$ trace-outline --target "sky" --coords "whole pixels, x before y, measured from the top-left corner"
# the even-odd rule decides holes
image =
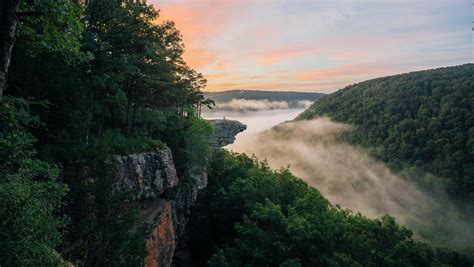
[[[373,1],[351,0],[198,0],[147,0],[159,10],[161,19],[174,21],[181,32],[186,49],[184,57],[189,66],[202,73],[208,81],[206,91],[220,91],[234,89],[255,89],[262,90],[332,92],[351,84],[373,78],[413,71],[474,62],[474,8],[472,0],[432,0],[428,1],[404,0]]]

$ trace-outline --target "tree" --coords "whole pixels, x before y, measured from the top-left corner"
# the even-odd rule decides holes
[[[9,1],[2,1],[2,4],[0,6],[0,48],[0,102],[2,99],[4,90],[11,59],[11,54],[14,42],[15,33],[18,20],[18,12],[20,4],[20,0],[13,0]]]
[[[57,215],[67,188],[57,181],[58,169],[53,165],[38,159],[33,146],[35,140],[28,131],[29,127],[38,126],[38,118],[30,114],[30,104],[24,99],[5,97],[4,101],[0,108],[0,116],[3,128],[0,132],[0,260],[1,266],[49,266],[58,265],[62,260],[56,249],[61,243],[61,232],[65,224],[64,218]]]
[[[435,266],[439,265],[470,266],[470,262],[467,257],[448,250],[434,249],[423,243],[416,242],[411,231],[405,227],[398,225],[394,218],[388,215],[378,219],[371,219],[331,205],[316,189],[311,187],[285,169],[274,171],[265,163],[241,154],[234,154],[221,150],[216,150],[210,160],[209,177],[209,186],[198,198],[196,208],[192,210],[190,225],[190,245],[193,264],[200,266],[282,266]]]

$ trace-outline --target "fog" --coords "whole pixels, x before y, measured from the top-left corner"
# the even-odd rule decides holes
[[[271,101],[267,99],[259,100],[236,99],[232,99],[231,101],[225,102],[216,103],[215,108],[217,110],[236,111],[240,112],[249,111],[277,110],[291,109],[304,109],[310,106],[312,102],[307,100],[293,101]]]
[[[294,118],[305,109],[283,109],[281,110],[269,110],[257,112],[244,112],[234,111],[216,110],[208,111],[210,110],[203,111],[203,117],[207,119],[220,119],[225,118],[239,121],[247,125],[247,130],[237,135],[234,144],[228,146],[225,148],[230,148],[243,142],[249,137],[257,133],[259,133],[283,122],[294,119]]]
[[[462,216],[444,195],[439,195],[435,198],[417,189],[410,183],[394,174],[381,163],[371,158],[362,151],[341,141],[340,135],[351,130],[351,126],[333,122],[327,118],[322,118],[310,121],[287,122],[271,129],[272,125],[294,118],[299,111],[285,111],[247,113],[232,118],[248,124],[249,132],[237,136],[236,142],[225,148],[238,152],[256,155],[260,159],[266,159],[271,167],[275,169],[288,166],[295,175],[300,177],[316,188],[333,203],[373,218],[388,214],[394,216],[398,222],[409,226],[415,233],[415,237],[429,242],[435,245],[461,248],[468,253],[472,253],[474,241],[474,225]]]

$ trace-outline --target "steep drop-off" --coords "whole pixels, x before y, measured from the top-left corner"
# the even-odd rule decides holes
[[[230,120],[222,119],[224,120],[217,119],[208,121],[213,125],[214,129],[212,134],[209,139],[210,145],[213,147],[223,147],[227,145],[232,144],[235,140],[235,136],[242,131],[246,130],[247,126],[246,125],[234,120]]]
[[[116,164],[116,172],[115,187],[119,192],[130,193],[134,199],[142,204],[137,227],[144,227],[147,236],[146,245],[148,255],[145,260],[145,266],[170,266],[179,240],[183,235],[189,216],[191,206],[196,202],[198,190],[207,187],[207,173],[206,166],[200,166],[199,170],[195,168],[199,175],[193,175],[191,180],[178,177],[174,163],[171,151],[168,147],[154,151],[114,157]],[[238,121],[222,120],[211,121],[214,126],[213,132],[209,140],[210,147],[218,147],[232,143],[236,134],[244,130],[246,126]]]

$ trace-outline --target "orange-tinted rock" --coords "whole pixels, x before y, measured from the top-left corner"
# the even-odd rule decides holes
[[[172,260],[176,246],[176,239],[174,227],[172,208],[172,203],[169,201],[162,201],[159,206],[155,206],[158,217],[155,222],[156,224],[155,228],[152,230],[151,235],[147,241],[146,239],[146,244],[148,255],[145,260],[145,265],[148,267],[166,267],[171,265]]]

